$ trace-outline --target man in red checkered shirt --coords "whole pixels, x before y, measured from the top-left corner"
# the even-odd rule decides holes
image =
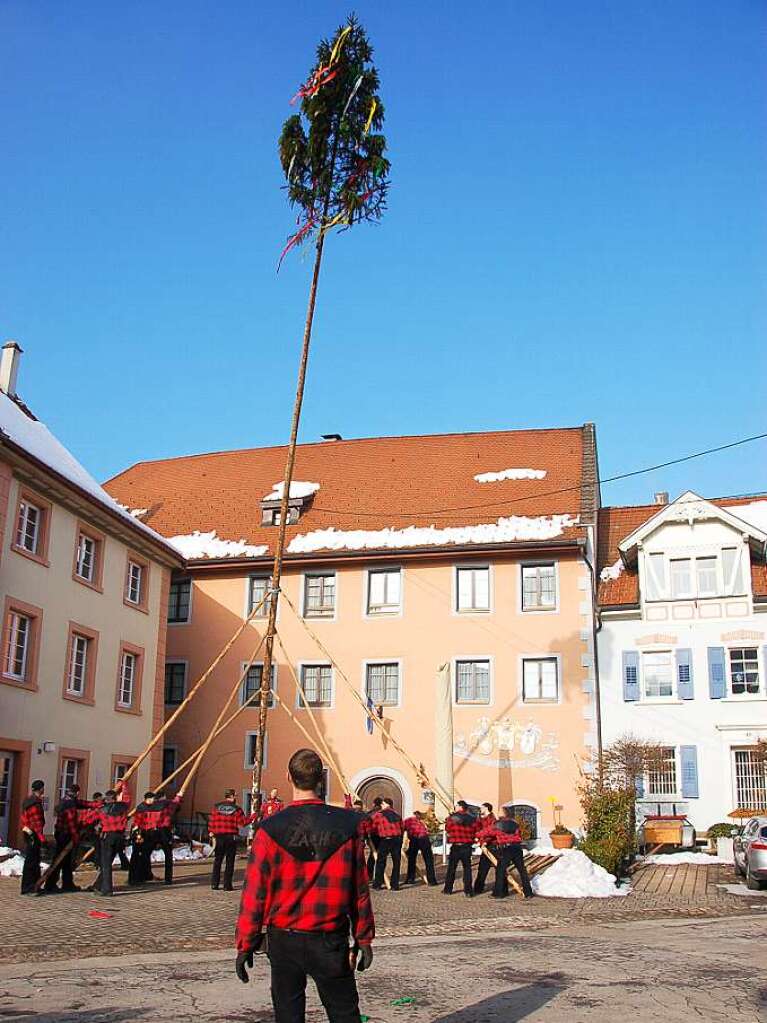
[[[524,861],[524,849],[518,823],[512,816],[511,807],[502,807],[502,817],[491,825],[484,825],[478,836],[479,843],[486,846],[496,860],[494,888],[492,894],[493,898],[505,898],[508,894],[508,867],[513,864],[520,878],[525,898],[531,898],[534,894]],[[474,890],[477,895],[482,892],[492,862],[483,854],[480,858]]]
[[[173,818],[183,798],[183,788],[172,798],[157,795],[152,791],[146,791],[143,802],[136,807],[133,823],[135,839],[130,871],[128,880],[135,884],[152,879],[151,866],[151,856],[155,849],[161,849],[164,857],[164,883],[171,886],[173,878]],[[134,854],[137,858],[134,865]]]
[[[468,804],[463,800],[459,800],[453,813],[446,818],[445,829],[450,846],[446,876],[443,890],[445,894],[452,895],[458,863],[462,866],[464,893],[466,897],[473,897],[471,853],[479,827],[477,818],[469,812]]]
[[[113,861],[124,838],[125,830],[127,826],[130,803],[130,792],[121,780],[116,783],[115,789],[105,792],[102,806],[97,811],[100,828],[100,850],[101,856],[100,873],[93,887],[103,896],[111,897],[113,893],[112,870]]]
[[[243,810],[236,802],[236,794],[234,789],[230,789],[225,792],[224,800],[215,805],[209,816],[208,825],[210,836],[214,844],[214,859],[211,877],[211,889],[219,890],[222,862],[224,862],[224,877],[223,890],[233,891],[233,875],[238,836],[241,829],[254,822],[258,817],[257,813],[246,816]]]
[[[358,834],[359,816],[347,809],[327,805],[314,794],[322,779],[323,763],[314,751],[302,748],[292,755],[287,771],[293,786],[293,803],[261,824],[254,838],[245,878],[236,930],[237,951],[236,973],[243,982],[249,981],[246,967],[253,965],[253,953],[260,950],[266,929],[273,1006],[277,1023],[305,1023],[305,982],[312,977],[331,1023],[360,1023],[359,1003],[353,968],[363,970],[371,966],[374,925],[362,841]],[[355,944],[349,946],[350,930]]]
[[[269,798],[264,803],[261,809],[260,819],[266,819],[281,811],[284,807],[284,803],[279,796],[277,788],[273,788],[270,793]]]
[[[42,890],[46,894],[61,892],[75,892],[81,890],[75,885],[73,869],[75,855],[80,842],[81,829],[80,814],[88,810],[90,804],[79,799],[80,787],[74,783],[66,791],[63,798],[56,808],[54,827],[55,849],[54,862],[64,854],[60,862],[49,873]],[[60,875],[62,880],[61,889],[57,886]]]
[[[40,862],[41,850],[44,840],[45,814],[42,801],[45,787],[43,780],[36,780],[32,783],[30,795],[23,801],[20,822],[25,844],[24,859],[21,881],[21,895],[36,895],[36,887],[41,875]]]
[[[372,833],[378,836],[377,855],[373,882],[371,887],[378,890],[383,887],[387,859],[391,856],[392,863],[390,885],[390,890],[395,891],[399,890],[399,884],[403,828],[401,816],[394,811],[393,802],[390,798],[383,798],[382,803],[382,808],[372,816],[371,823]]]
[[[415,882],[417,860],[418,854],[422,856],[425,868],[428,886],[437,886],[432,848],[429,833],[424,820],[424,816],[421,811],[415,811],[412,816],[405,819],[402,823],[403,828],[408,837],[406,884]]]

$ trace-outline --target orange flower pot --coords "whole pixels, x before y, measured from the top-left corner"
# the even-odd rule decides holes
[[[550,835],[552,846],[557,849],[565,849],[572,848],[574,844],[574,835],[570,833],[565,834],[552,832]]]

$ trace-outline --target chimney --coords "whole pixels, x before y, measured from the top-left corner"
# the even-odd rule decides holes
[[[23,351],[16,341],[9,340],[3,345],[0,356],[0,391],[11,397],[16,397],[16,385],[20,360]]]
[[[654,492],[653,499],[653,504],[659,506],[663,506],[669,504],[669,493],[665,491]]]
[[[341,434],[337,433],[330,433],[321,435],[323,440],[330,442],[340,441],[343,439]]]

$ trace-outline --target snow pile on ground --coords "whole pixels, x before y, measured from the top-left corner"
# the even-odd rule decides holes
[[[727,507],[725,510],[745,522],[767,533],[767,500],[762,500],[739,506]]]
[[[320,483],[301,481],[291,481],[289,498],[299,499],[306,498],[320,490]],[[264,500],[269,501],[274,501],[281,500],[284,494],[284,480],[273,485],[272,491],[264,496]]]
[[[646,864],[658,864],[675,865],[688,864],[703,865],[722,864],[733,863],[732,859],[725,858],[701,852],[683,851],[683,852],[664,854],[654,854],[646,857],[641,861]]]
[[[535,517],[515,516],[498,519],[496,523],[444,528],[411,526],[398,529],[363,530],[341,531],[331,527],[296,536],[290,543],[288,549],[289,553],[306,553],[322,550],[400,549],[432,546],[499,543],[517,541],[550,539],[560,535],[564,529],[578,525],[578,519],[567,514]]]
[[[213,855],[213,847],[210,845],[202,845],[195,843],[192,849],[187,845],[175,847],[173,850],[173,858],[174,862],[189,862],[207,858]],[[151,863],[164,863],[164,855],[161,849],[156,849],[152,852],[151,859]],[[126,857],[130,858],[132,854],[132,846],[128,845],[125,850]],[[119,866],[119,857],[115,857],[113,861],[113,866]]]
[[[170,544],[186,558],[191,560],[210,558],[249,557],[261,557],[267,553],[267,547],[263,545],[251,545],[242,539],[238,541],[219,539],[215,530],[203,533],[197,530],[188,535],[176,535],[169,539]]]
[[[24,859],[18,850],[8,847],[0,846],[0,876],[9,878],[16,877],[20,877],[22,872]]]
[[[543,479],[547,474],[546,470],[526,468],[508,468],[495,472],[487,472],[475,475],[473,479],[479,483],[487,483],[508,480]]]
[[[541,874],[532,879],[532,886],[537,895],[548,897],[573,898],[601,898],[626,895],[629,891],[628,886],[618,887],[615,876],[593,862],[580,850],[563,850],[558,861]]]
[[[600,580],[604,582],[617,579],[624,570],[624,565],[621,559],[618,559],[614,564],[603,568],[600,574]]]
[[[142,523],[105,491],[87,471],[57,439],[42,422],[31,418],[7,395],[0,393],[0,429],[9,439],[55,472],[88,493],[102,504],[123,517],[138,524],[141,529],[163,543],[167,543],[166,539]]]

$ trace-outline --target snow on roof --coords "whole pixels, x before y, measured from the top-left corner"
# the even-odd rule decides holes
[[[616,562],[609,566],[604,567],[600,573],[600,581],[605,582],[617,579],[624,570],[625,566],[622,560],[618,559]]]
[[[169,537],[169,543],[188,560],[212,558],[260,557],[266,554],[268,549],[266,545],[251,545],[242,539],[238,541],[221,539],[217,535],[216,531],[202,532],[196,530],[192,534]]]
[[[475,475],[473,479],[479,483],[485,483],[498,482],[508,480],[543,479],[547,474],[546,470],[527,468],[509,468],[498,471],[487,472]]]
[[[292,481],[290,485],[290,490],[289,497],[298,499],[309,497],[320,489],[320,483],[297,481]],[[284,480],[273,485],[272,491],[264,496],[264,501],[281,500],[284,493]]]
[[[168,540],[144,524],[127,509],[108,494],[41,421],[32,418],[21,409],[18,404],[0,391],[0,430],[10,440],[40,462],[84,491],[109,510],[116,513],[167,548]]]
[[[767,533],[767,500],[758,500],[747,504],[728,507],[727,510],[734,516],[740,519],[749,525]]]
[[[401,549],[428,546],[486,544],[532,540],[546,540],[561,535],[564,529],[578,525],[578,518],[566,514],[560,515],[532,517],[516,516],[500,518],[496,522],[469,526],[438,528],[434,525],[427,527],[410,526],[399,529],[362,530],[342,531],[331,527],[296,536],[289,544],[288,553],[308,553],[323,550]]]

